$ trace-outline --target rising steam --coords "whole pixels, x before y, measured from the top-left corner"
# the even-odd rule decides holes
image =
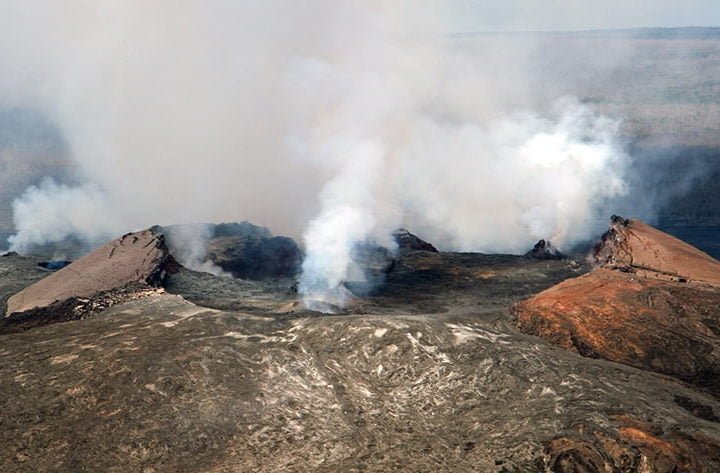
[[[391,231],[404,223],[418,229],[445,248],[467,251],[524,252],[534,239],[548,239],[561,248],[593,237],[605,223],[608,201],[627,192],[623,173],[630,159],[615,142],[617,124],[594,114],[576,102],[569,100],[557,104],[555,120],[531,115],[518,116],[484,127],[472,123],[448,124],[429,116],[419,116],[412,127],[413,132],[391,146],[392,141],[366,148],[357,145],[358,154],[347,154],[346,166],[321,192],[322,210],[304,234],[307,253],[300,282],[300,291],[309,307],[325,307],[327,303],[343,307],[349,295],[342,283],[364,278],[352,256],[357,245],[368,242],[391,248]]]
[[[216,264],[207,257],[207,250],[206,243],[213,236],[212,227],[208,224],[194,223],[195,224],[177,225],[164,230],[168,246],[173,255],[181,264],[187,268],[197,271],[209,273],[218,276],[231,277],[231,274],[224,271],[220,266]]]
[[[95,185],[91,183],[73,187],[56,183],[52,178],[47,178],[38,186],[31,186],[17,199],[13,202],[13,217],[17,233],[8,239],[12,250],[24,253],[33,245],[62,240],[71,237],[79,238],[90,247],[116,235],[123,230],[113,217],[114,209],[104,193]]]
[[[279,232],[303,236],[306,254],[299,289],[308,306],[319,300],[342,306],[349,296],[342,283],[364,277],[352,253],[356,246],[367,242],[393,249],[392,230],[404,225],[420,231],[443,249],[519,252],[527,249],[538,237],[562,246],[591,235],[608,199],[624,192],[623,170],[629,160],[615,142],[617,124],[568,99],[551,107],[537,107],[517,49],[475,48],[449,39],[441,2],[349,1],[319,0],[310,4],[287,1],[218,3],[211,9],[199,2],[87,2],[74,9],[38,3],[6,4],[0,24],[7,40],[0,48],[0,99],[3,104],[40,109],[60,126],[77,167],[77,187],[49,182],[27,190],[15,203],[13,248],[19,250],[72,235],[92,241],[137,228],[181,222],[250,220]],[[187,236],[187,260],[203,268],[202,229]]]

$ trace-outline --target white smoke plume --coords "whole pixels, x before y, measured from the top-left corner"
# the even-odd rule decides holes
[[[310,115],[294,142],[296,152],[319,160],[321,165],[334,173],[320,194],[320,212],[303,233],[307,253],[299,288],[307,307],[345,306],[349,294],[342,284],[360,276],[353,258],[356,245],[368,242],[392,248],[391,231],[403,224],[419,230],[446,250],[523,252],[536,240],[544,237],[560,247],[591,237],[605,222],[603,203],[626,192],[622,174],[630,159],[616,143],[617,123],[598,115],[571,99],[561,100],[543,116],[519,112],[501,119],[472,110],[483,106],[482,94],[455,89],[468,83],[456,66],[462,64],[461,72],[478,78],[488,73],[481,65],[465,62],[467,58],[437,42],[431,43],[402,31],[368,28],[374,31],[373,41],[356,46],[355,54],[336,57],[331,61],[313,58],[295,64],[296,80],[311,92],[293,94],[303,100],[297,108]]]
[[[172,252],[173,256],[184,266],[192,270],[209,273],[218,276],[227,277],[231,277],[231,274],[226,272],[218,265],[208,259],[207,254],[206,242],[212,237],[212,229],[210,225],[206,224],[187,224],[173,226],[170,230],[165,232],[167,239],[167,243]]]
[[[617,125],[569,99],[547,108],[547,96],[537,101],[525,65],[527,49],[487,42],[470,46],[449,36],[444,1],[317,1],[309,3],[277,0],[266,2],[76,2],[71,7],[50,2],[2,2],[0,61],[0,104],[39,108],[60,126],[78,170],[79,187],[46,183],[30,190],[16,202],[14,249],[79,235],[90,240],[156,224],[250,220],[280,233],[303,236],[306,253],[299,289],[306,302],[321,301],[343,306],[349,296],[342,283],[360,277],[352,251],[358,244],[370,242],[393,249],[392,230],[403,225],[418,230],[442,249],[518,252],[527,249],[537,238],[549,238],[557,245],[568,245],[597,231],[597,218],[608,213],[602,202],[623,192],[623,170],[628,158],[613,141]],[[189,251],[189,258],[202,266],[203,251]],[[202,241],[202,231],[187,238]]]
[[[17,199],[13,202],[13,215],[16,231],[8,240],[13,251],[25,253],[30,245],[63,240],[69,237],[81,238],[88,246],[93,246],[117,235],[123,229],[113,217],[114,209],[104,193],[95,185],[90,183],[73,187],[56,183],[52,178],[47,178],[38,186],[31,186]]]
[[[555,245],[566,248],[574,243],[591,238],[606,225],[608,201],[627,192],[623,174],[630,160],[616,141],[617,123],[593,113],[573,100],[564,100],[557,104],[550,119],[529,114],[512,117],[485,127],[469,124],[458,127],[428,122],[421,127],[411,151],[403,153],[407,156],[406,175],[400,176],[404,202],[411,214],[408,218],[429,237],[444,241],[452,248],[465,251],[497,251],[513,253],[525,252],[530,240],[550,239]],[[452,166],[432,158],[443,153],[453,155]]]

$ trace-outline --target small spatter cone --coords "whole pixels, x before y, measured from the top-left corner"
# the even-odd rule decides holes
[[[525,254],[525,257],[540,260],[560,260],[565,258],[565,255],[560,250],[553,246],[551,242],[547,240],[541,239],[535,244],[533,248]]]
[[[392,234],[400,249],[432,252],[436,253],[439,251],[431,244],[423,240],[406,229],[402,228],[397,230]]]

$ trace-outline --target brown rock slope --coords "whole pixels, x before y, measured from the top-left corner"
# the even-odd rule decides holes
[[[148,230],[127,234],[109,243],[10,297],[7,302],[6,316],[16,313],[39,309],[73,299],[92,297],[131,285],[157,285],[163,280],[167,270],[175,265],[169,254],[162,235],[157,235]]]
[[[527,300],[514,305],[511,310],[521,331],[543,337],[556,344],[586,356],[601,358],[672,376],[709,389],[716,395],[720,394],[720,271],[720,263],[704,253],[642,222],[614,217],[610,228],[595,251],[596,269],[591,273],[565,281]]]
[[[596,247],[595,262],[599,265],[616,269],[631,268],[634,272],[643,277],[664,279],[682,282],[686,280],[720,286],[720,263],[712,257],[680,240],[637,220],[629,220],[614,216],[610,228],[603,236],[601,243]]]

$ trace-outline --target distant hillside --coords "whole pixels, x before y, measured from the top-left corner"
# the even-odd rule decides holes
[[[651,27],[616,29],[583,30],[571,31],[520,31],[498,32],[464,32],[452,34],[453,37],[465,38],[498,36],[529,37],[585,38],[608,39],[648,39],[701,40],[720,40],[720,27],[707,27],[688,26],[684,27]]]
[[[464,33],[453,36],[453,44],[460,50],[490,61],[491,68],[499,74],[509,74],[508,82],[516,86],[508,92],[502,89],[504,81],[488,80],[488,86],[498,88],[498,92],[512,98],[516,95],[525,96],[524,102],[518,102],[517,107],[549,108],[559,97],[573,96],[594,107],[600,112],[623,121],[622,132],[629,140],[668,146],[720,147],[720,28],[688,27],[684,28],[655,28],[562,32],[489,33]],[[518,68],[522,77],[513,75]],[[523,89],[516,94],[514,88]]]
[[[570,32],[546,33],[566,36],[606,38],[612,38],[666,40],[720,40],[720,28],[716,27],[690,27],[647,28],[613,29]]]

